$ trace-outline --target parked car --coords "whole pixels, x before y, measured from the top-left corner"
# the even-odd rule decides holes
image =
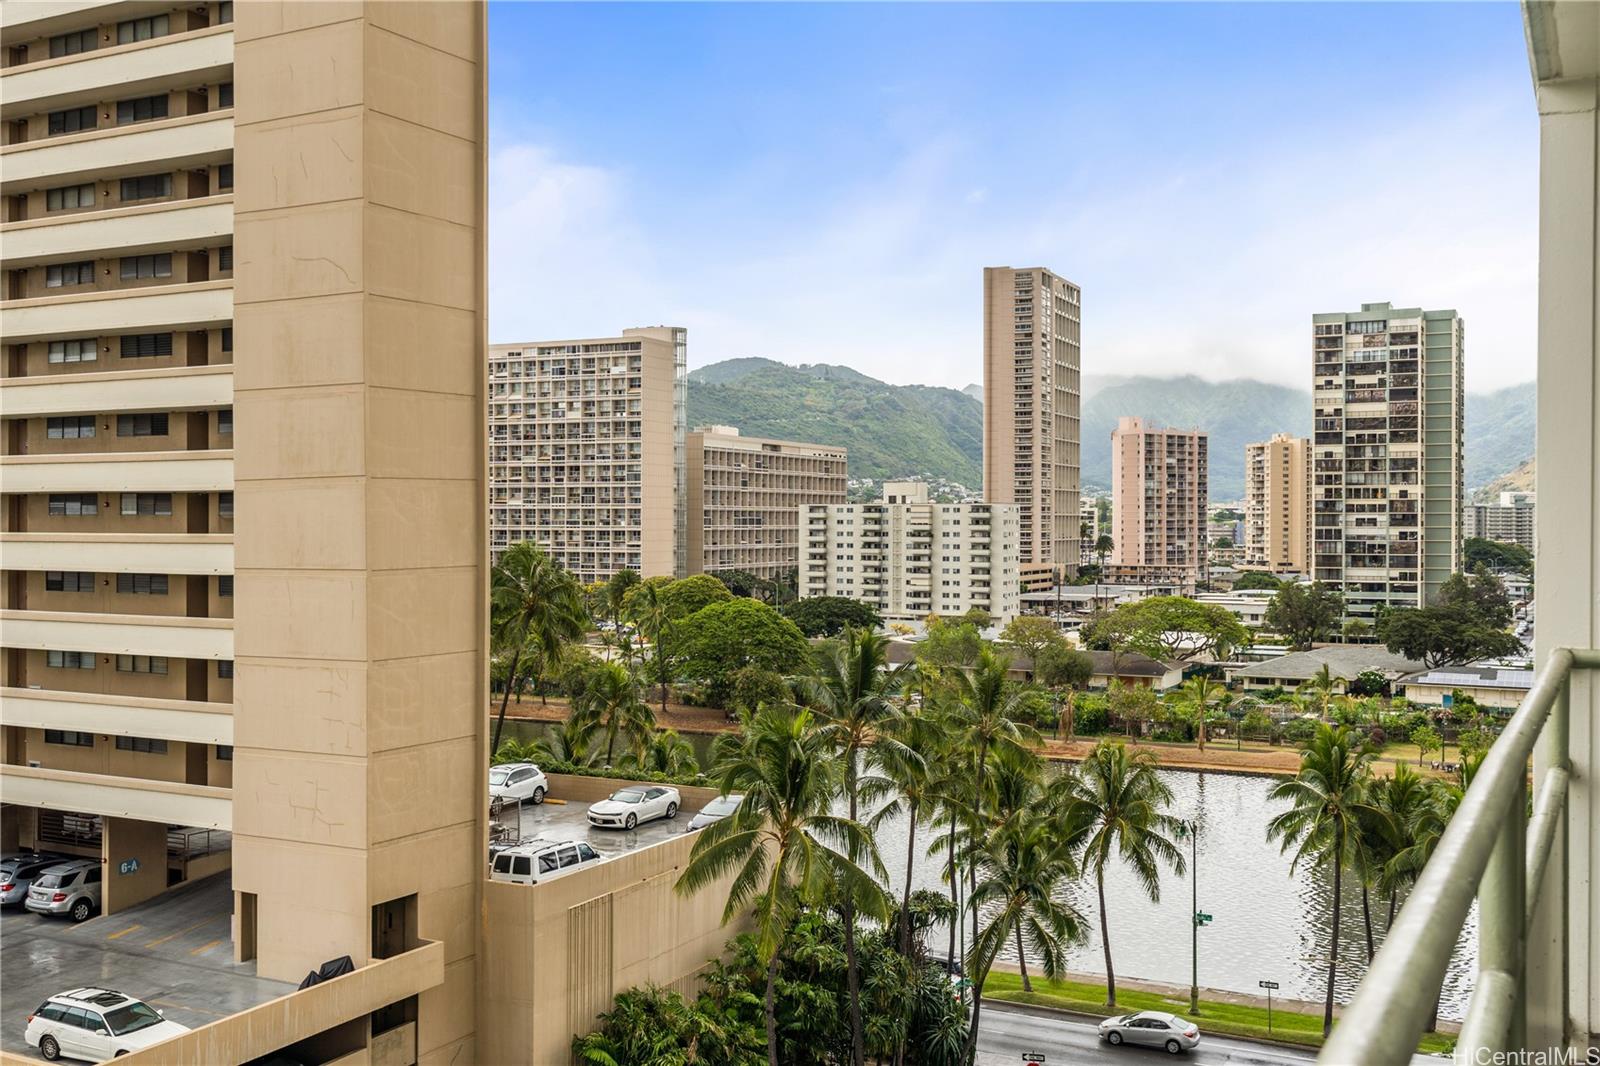
[[[25,1039],[27,1044],[38,1049],[45,1059],[53,1061],[63,1057],[99,1062],[148,1047],[188,1031],[188,1027],[165,1019],[159,1011],[139,1000],[115,991],[97,988],[79,988],[51,996],[28,1017]]]
[[[638,824],[660,818],[674,819],[680,806],[680,795],[677,789],[667,786],[639,785],[620,789],[608,798],[590,806],[587,819],[592,826],[633,830]]]
[[[508,763],[491,767],[489,774],[489,791],[492,805],[496,799],[503,804],[507,802],[529,801],[535,804],[542,803],[548,791],[548,782],[544,774],[537,765],[529,763]]]
[[[688,824],[687,831],[696,831],[704,828],[731,815],[738,807],[744,798],[743,794],[733,793],[714,798],[700,811],[693,816]]]
[[[24,853],[5,857],[0,862],[0,906],[20,905],[24,902],[32,882],[48,868],[68,861],[67,857],[40,853]]]
[[[1153,1011],[1144,1011],[1106,1019],[1099,1024],[1099,1037],[1113,1045],[1129,1044],[1157,1047],[1175,1055],[1195,1048],[1201,1042],[1197,1027],[1191,1022],[1173,1014]]]
[[[586,842],[577,841],[536,840],[522,843],[494,854],[491,870],[491,880],[522,884],[537,884],[571,873],[582,865],[600,861],[603,857]]]
[[[70,915],[75,922],[82,922],[99,910],[101,904],[102,870],[98,860],[78,859],[47,867],[31,884],[24,904],[27,910],[45,914]]]

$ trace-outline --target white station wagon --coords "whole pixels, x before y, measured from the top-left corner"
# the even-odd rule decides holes
[[[521,884],[539,884],[576,871],[581,866],[600,861],[604,858],[586,842],[574,841],[535,840],[513,846],[494,855],[491,867],[491,880]]]
[[[188,1031],[186,1026],[166,1020],[160,1012],[137,999],[112,990],[87,987],[67,991],[50,997],[29,1016],[25,1036],[27,1045],[37,1048],[45,1059],[53,1061],[63,1057],[99,1062],[154,1045]]]

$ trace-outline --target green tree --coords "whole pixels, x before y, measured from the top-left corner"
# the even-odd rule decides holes
[[[602,584],[602,599],[605,605],[609,621],[614,625],[622,621],[627,595],[640,583],[640,576],[636,570],[624,569],[615,573]]]
[[[663,592],[666,582],[653,578],[642,582],[625,597],[624,606],[629,618],[651,645],[650,663],[654,679],[659,685],[660,708],[663,714],[667,712],[668,688],[672,675],[672,656],[669,650],[669,639],[672,621]]]
[[[915,653],[918,661],[940,667],[962,667],[969,666],[976,662],[984,643],[976,627],[969,623],[944,620],[935,616],[928,623],[925,639],[918,644]]]
[[[668,582],[662,590],[662,598],[669,617],[675,621],[686,619],[711,604],[730,601],[735,598],[728,588],[715,577],[708,574],[698,574]]]
[[[1249,633],[1237,617],[1225,608],[1179,596],[1157,596],[1120,605],[1090,624],[1090,640],[1116,651],[1119,645],[1157,659],[1188,661],[1204,655],[1226,656],[1231,650],[1249,644]]]
[[[684,676],[706,682],[711,699],[718,705],[725,705],[734,677],[740,671],[751,667],[783,674],[796,673],[808,663],[810,649],[798,628],[771,606],[752,599],[731,599],[713,603],[674,626],[675,640],[681,652],[680,669]]]
[[[1037,681],[1055,691],[1064,692],[1061,713],[1058,720],[1058,729],[1064,723],[1066,740],[1072,740],[1075,732],[1076,718],[1075,698],[1078,692],[1088,686],[1093,677],[1094,663],[1091,656],[1062,642],[1045,647],[1034,660],[1034,674]]]
[[[1000,641],[1016,648],[1028,659],[1037,677],[1039,656],[1048,648],[1067,646],[1065,639],[1052,619],[1035,615],[1019,615],[1006,625],[999,634]]]
[[[1194,724],[1198,750],[1203,753],[1206,740],[1206,724],[1220,698],[1226,695],[1224,686],[1203,674],[1192,678],[1180,686],[1174,697],[1175,704]]]
[[[622,733],[630,745],[637,747],[647,741],[655,725],[654,715],[642,697],[639,679],[626,667],[617,661],[603,661],[597,665],[589,676],[587,688],[574,702],[574,714],[593,722],[606,735],[605,766],[612,766],[617,736]]]
[[[740,791],[744,797],[733,813],[699,832],[676,890],[689,896],[732,874],[723,922],[752,908],[756,954],[766,968],[764,1007],[769,1066],[780,1066],[774,991],[780,954],[798,909],[820,904],[841,888],[880,915],[886,914],[881,890],[873,894],[883,870],[873,840],[859,823],[830,813],[842,785],[843,768],[833,749],[833,739],[813,725],[812,711],[788,705],[765,705],[750,720],[742,741],[717,769],[722,795]],[[869,865],[862,867],[849,855],[866,855]]]
[[[1264,571],[1246,571],[1237,578],[1232,586],[1234,591],[1265,590],[1276,591],[1282,587],[1282,582],[1271,573]]]
[[[1107,710],[1109,714],[1123,720],[1126,734],[1130,737],[1134,735],[1134,726],[1154,719],[1158,709],[1158,700],[1152,689],[1143,685],[1124,683],[1114,679],[1107,687]]]
[[[1159,902],[1161,868],[1168,865],[1178,877],[1185,873],[1185,858],[1169,837],[1179,829],[1180,821],[1167,813],[1173,794],[1157,773],[1157,759],[1147,751],[1130,754],[1122,742],[1101,740],[1074,774],[1058,777],[1058,834],[1081,842],[1083,867],[1095,876],[1107,985],[1107,1007],[1116,1005],[1116,988],[1105,889],[1105,872],[1115,858],[1131,868],[1141,888],[1152,902]]]
[[[1104,571],[1106,557],[1115,550],[1115,542],[1109,534],[1102,534],[1095,541],[1093,550],[1100,571]]]
[[[874,630],[881,626],[882,620],[876,608],[859,600],[837,596],[819,596],[792,601],[782,608],[783,615],[791,620],[806,637],[836,636],[847,627]]]
[[[1442,740],[1438,731],[1431,726],[1424,725],[1410,731],[1410,740],[1419,748],[1419,766],[1423,765],[1425,759],[1429,751],[1442,750]]]
[[[1297,687],[1296,692],[1308,701],[1320,718],[1326,720],[1330,718],[1330,710],[1342,679],[1332,674],[1329,665],[1323,662],[1315,674]]]
[[[1268,606],[1262,621],[1266,628],[1283,636],[1294,649],[1305,649],[1317,642],[1330,640],[1338,631],[1344,610],[1343,597],[1318,581],[1308,585],[1289,583],[1282,585]]]
[[[595,756],[591,746],[598,724],[588,716],[572,715],[556,729],[547,731],[529,746],[521,759],[512,761],[531,761],[544,766],[555,764],[579,767],[591,764]]]
[[[1517,572],[1531,577],[1533,573],[1534,559],[1531,553],[1521,545],[1482,538],[1467,538],[1463,546],[1463,565],[1471,571],[1482,567],[1492,571],[1497,570]]]
[[[492,643],[499,653],[508,656],[507,681],[498,713],[491,750],[499,749],[509,697],[526,660],[553,662],[559,659],[564,644],[581,638],[587,626],[578,583],[534,542],[524,541],[508,547],[492,570],[490,584],[490,622]]]
[[[1442,584],[1436,604],[1420,608],[1397,608],[1389,610],[1379,620],[1377,634],[1391,652],[1424,662],[1430,669],[1467,663],[1482,658],[1502,658],[1522,652],[1522,642],[1507,630],[1515,614],[1500,580],[1481,570],[1471,577],[1455,573]]]
[[[1368,622],[1359,618],[1352,618],[1344,622],[1341,631],[1341,635],[1346,642],[1359,643],[1371,637],[1373,633],[1373,626]]]
[[[971,607],[961,617],[961,622],[972,625],[979,631],[989,628],[993,623],[993,618],[990,612],[980,607]]]
[[[697,776],[700,769],[692,744],[671,728],[654,731],[636,740],[633,749],[624,753],[618,761],[618,768],[659,774],[678,779]]]
[[[1289,809],[1275,816],[1268,824],[1267,839],[1280,843],[1284,852],[1294,851],[1291,874],[1303,863],[1332,872],[1332,924],[1324,1008],[1324,1037],[1332,1030],[1335,975],[1337,971],[1343,872],[1353,862],[1359,842],[1360,820],[1371,810],[1365,800],[1372,756],[1351,728],[1319,723],[1310,744],[1302,753],[1301,766],[1295,778],[1277,785],[1271,792],[1273,799],[1289,803]]]

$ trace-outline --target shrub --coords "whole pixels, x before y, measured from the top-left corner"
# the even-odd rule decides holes
[[[1284,739],[1292,743],[1300,744],[1309,742],[1315,734],[1318,724],[1314,719],[1296,718],[1287,722],[1283,727],[1282,732]]]
[[[1108,714],[1104,697],[1084,695],[1078,697],[1074,705],[1075,711],[1074,728],[1075,734],[1093,736],[1104,734],[1108,727]]]

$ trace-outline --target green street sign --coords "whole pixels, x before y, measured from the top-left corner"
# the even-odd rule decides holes
[[[1196,924],[1202,925],[1210,922],[1214,919],[1212,915],[1204,912],[1196,912],[1194,917]]]

